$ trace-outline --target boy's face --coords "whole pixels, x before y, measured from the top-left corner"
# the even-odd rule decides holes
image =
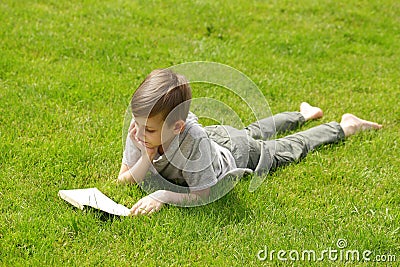
[[[162,114],[157,114],[157,115],[149,118],[135,117],[136,137],[140,143],[148,148],[155,148],[161,145],[167,144],[180,132],[181,128],[177,129],[176,123],[169,126],[164,120]]]

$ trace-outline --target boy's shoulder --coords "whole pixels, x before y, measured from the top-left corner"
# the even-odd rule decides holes
[[[176,151],[178,149],[184,154],[189,154],[196,153],[202,148],[199,146],[203,146],[210,147],[210,138],[203,127],[198,121],[198,117],[194,113],[190,112],[185,122],[185,128],[171,144],[170,147],[172,151]]]
[[[205,131],[202,125],[198,122],[198,118],[194,113],[190,112],[189,112],[188,116],[185,122],[185,127],[183,133],[181,134],[182,140],[188,138],[188,137],[194,139],[208,138],[208,136]]]
[[[197,116],[190,112],[186,120],[184,129],[177,137],[173,139],[169,147],[165,152],[164,161],[159,162],[160,166],[165,169],[165,166],[161,163],[172,165],[180,170],[185,170],[185,172],[192,172],[196,173],[198,172],[193,170],[206,170],[210,166],[218,163],[214,160],[217,151],[212,141],[205,130],[199,122]]]

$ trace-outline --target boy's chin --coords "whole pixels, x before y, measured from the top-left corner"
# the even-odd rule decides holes
[[[152,149],[156,147],[148,143],[146,143],[142,141],[138,141],[139,143],[140,144],[145,147],[151,149]]]
[[[155,149],[159,147],[157,145],[147,144],[143,144],[146,148],[151,149]]]

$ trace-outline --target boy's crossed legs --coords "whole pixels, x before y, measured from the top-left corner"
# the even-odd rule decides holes
[[[361,119],[351,114],[344,114],[340,123],[334,122],[326,123],[298,133],[274,140],[267,140],[276,134],[296,129],[307,121],[320,118],[324,115],[322,111],[319,107],[314,107],[303,101],[300,106],[300,112],[284,112],[269,118],[264,119],[252,124],[245,128],[248,135],[262,143],[262,149],[270,155],[272,162],[270,162],[271,166],[258,166],[258,169],[272,169],[300,159],[306,156],[310,151],[323,144],[334,143],[339,141],[358,132],[373,129],[380,129],[383,125]]]

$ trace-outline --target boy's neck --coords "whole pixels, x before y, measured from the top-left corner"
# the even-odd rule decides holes
[[[164,150],[162,145],[161,144],[158,148],[158,151],[159,155],[163,155],[164,154]]]

